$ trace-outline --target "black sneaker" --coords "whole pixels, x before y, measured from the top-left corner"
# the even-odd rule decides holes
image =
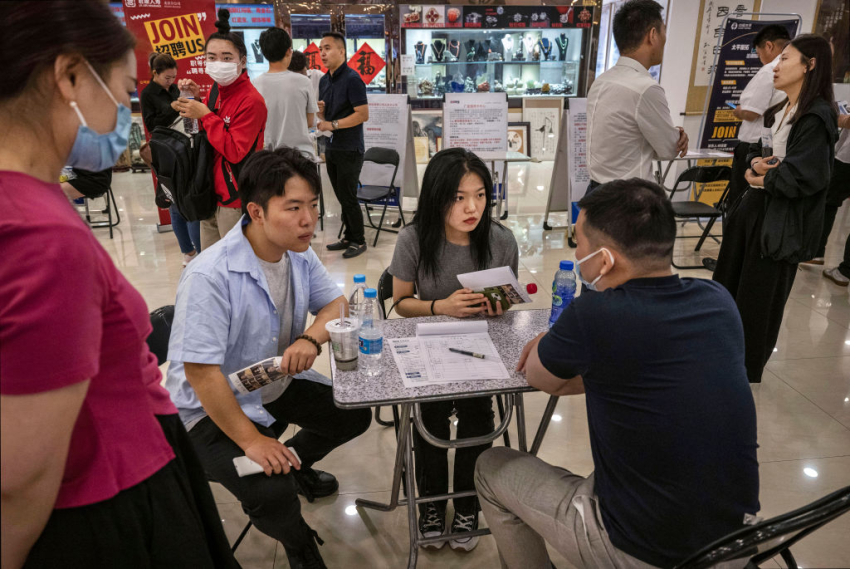
[[[444,513],[437,507],[435,503],[427,503],[427,509],[425,513],[420,515],[419,520],[419,529],[420,537],[428,538],[442,535],[445,531],[445,526]],[[444,541],[423,545],[421,547],[440,549],[445,545]]]
[[[347,259],[357,257],[363,253],[367,250],[367,246],[364,242],[363,244],[351,244],[346,250],[343,254],[343,258]]]
[[[316,498],[320,498],[332,495],[338,490],[339,484],[337,480],[332,474],[322,471],[309,468],[303,468],[300,470],[292,470],[298,484],[298,493],[304,495],[310,503]]]
[[[477,512],[467,515],[463,515],[456,511],[453,518],[451,526],[451,533],[458,533],[469,532],[477,530],[479,525]],[[478,536],[471,537],[456,537],[449,542],[452,549],[459,550],[470,551],[476,547],[479,540]]]
[[[288,546],[284,547],[289,563],[291,569],[327,569],[318,549],[318,545],[324,545],[323,541],[313,529],[302,519],[302,535],[298,547]]]
[[[704,258],[702,261],[703,266],[707,269],[713,272],[714,271],[716,270],[717,262],[717,260],[713,258]]]
[[[337,251],[346,250],[352,243],[344,239],[337,242],[327,245],[325,249],[332,251]]]

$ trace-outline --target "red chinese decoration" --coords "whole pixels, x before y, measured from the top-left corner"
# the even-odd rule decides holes
[[[382,57],[371,48],[368,43],[364,43],[348,62],[349,67],[356,71],[367,85],[372,81],[385,66],[386,64]]]
[[[307,61],[307,68],[320,70],[324,73],[328,72],[327,69],[322,63],[319,49],[313,41],[303,52]]]

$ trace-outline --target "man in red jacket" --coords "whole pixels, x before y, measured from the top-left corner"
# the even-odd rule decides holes
[[[201,222],[201,243],[203,251],[221,239],[239,220],[243,214],[237,186],[238,174],[242,164],[255,150],[262,150],[264,143],[263,133],[267,117],[267,109],[263,98],[251,83],[246,71],[247,51],[242,37],[230,32],[229,21],[221,19],[215,23],[219,31],[211,35],[206,44],[206,73],[218,84],[219,94],[212,112],[207,105],[209,98],[203,103],[199,102],[200,88],[192,79],[181,79],[178,84],[181,91],[187,89],[193,93],[195,100],[180,98],[172,105],[183,117],[198,119],[200,125],[207,133],[208,140],[216,152],[213,167],[214,188],[218,203],[214,216]]]

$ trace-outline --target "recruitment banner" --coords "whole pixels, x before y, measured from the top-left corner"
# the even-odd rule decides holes
[[[128,30],[135,36],[137,42],[135,50],[137,62],[138,88],[140,93],[150,81],[151,75],[148,63],[149,56],[152,52],[169,53],[176,60],[178,67],[177,79],[190,78],[200,85],[204,96],[212,85],[212,80],[204,74],[204,60],[205,38],[217,30],[214,25],[216,19],[215,4],[213,0],[124,0],[124,12]]]
[[[796,33],[798,20],[757,21],[729,18],[726,22],[719,48],[716,68],[711,87],[705,122],[698,148],[720,150],[732,153],[737,143],[738,130],[742,122],[733,115],[733,105],[737,105],[742,91],[762,66],[753,46],[753,40],[760,30],[769,25],[781,25],[787,27],[792,38]]]

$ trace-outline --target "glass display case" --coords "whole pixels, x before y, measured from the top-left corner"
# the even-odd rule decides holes
[[[331,16],[327,14],[298,14],[292,13],[290,17],[291,33],[294,50],[303,52],[307,58],[308,68],[317,69],[322,69],[318,46],[324,33],[332,30]]]
[[[547,96],[583,96],[586,92],[588,64],[596,59],[590,57],[594,6],[433,6],[402,5],[400,9],[404,54],[413,60],[413,74],[407,73],[407,92],[411,97],[439,99],[449,92],[505,92],[508,97]]]
[[[344,14],[345,24],[346,48],[349,59],[347,63],[366,79],[372,78],[366,83],[367,93],[387,93],[387,45],[385,29],[385,18],[383,14]]]
[[[221,8],[227,8],[230,12],[230,23],[234,33],[242,37],[247,49],[247,67],[249,78],[254,79],[268,70],[268,63],[263,56],[259,46],[259,36],[264,30],[275,26],[274,6],[270,4],[242,4],[230,3],[228,4],[216,4],[216,11]]]

